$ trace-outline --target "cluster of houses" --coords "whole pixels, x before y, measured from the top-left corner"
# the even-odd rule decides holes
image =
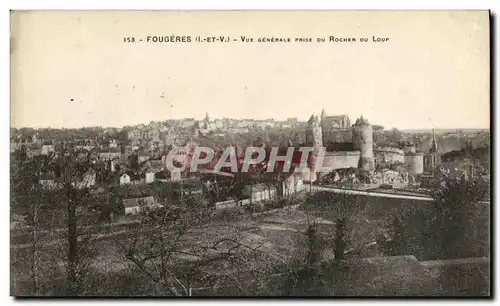
[[[74,179],[73,186],[80,189],[97,187],[106,188],[112,185],[122,186],[148,184],[155,182],[179,181],[194,175],[176,170],[170,171],[166,169],[166,156],[171,149],[184,148],[174,158],[174,162],[185,164],[189,162],[189,153],[197,144],[190,140],[189,135],[204,134],[215,132],[229,132],[246,133],[255,128],[264,129],[274,127],[290,127],[301,123],[294,117],[286,121],[264,120],[241,120],[224,118],[212,120],[208,115],[202,120],[187,119],[179,120],[170,120],[164,123],[152,122],[148,125],[138,125],[134,127],[127,127],[122,130],[116,129],[106,129],[96,137],[79,138],[63,140],[56,134],[35,131],[31,137],[22,137],[19,132],[11,138],[11,153],[16,154],[20,160],[40,159],[45,166],[39,174],[38,183],[48,189],[60,189],[63,185],[61,172],[54,169],[60,158],[68,153],[76,156],[76,161],[90,161],[90,166],[86,172],[78,178]],[[248,192],[252,201],[265,201],[280,193],[266,185],[253,184],[252,190]],[[124,201],[124,206],[129,207],[133,201]],[[134,213],[137,209],[128,209],[127,213]],[[143,200],[147,203],[151,202],[149,198]]]
[[[258,203],[264,206],[266,202],[277,202],[281,199],[286,198],[291,198],[298,195],[305,190],[303,175],[299,173],[288,173],[278,180],[271,176],[269,179],[254,182],[250,181],[245,185],[242,198],[236,199],[225,199],[215,203],[215,209],[221,209],[249,205]]]
[[[197,179],[195,175],[177,170],[167,171],[165,165],[165,151],[157,155],[150,151],[142,150],[131,151],[129,146],[124,150],[117,140],[112,139],[98,143],[87,141],[74,143],[70,150],[75,153],[76,159],[88,160],[92,156],[92,161],[86,172],[79,178],[71,182],[74,187],[79,189],[90,188],[103,190],[112,185],[124,187],[136,185],[140,186],[158,182],[182,181],[188,175],[192,176],[191,179]],[[249,182],[245,189],[245,199],[240,199],[239,205],[250,203],[272,201],[298,192],[303,189],[302,180],[292,175],[278,182],[272,183]],[[151,209],[155,209],[161,206],[160,201],[151,195],[143,195],[135,197],[124,197],[122,201],[125,215],[136,214]],[[63,181],[61,171],[54,171],[54,167],[50,167],[39,173],[38,182],[45,188],[53,190],[63,188]],[[43,159],[42,163],[51,166],[58,163],[62,151],[58,151],[57,147],[52,143],[50,148],[46,150],[48,154],[40,154],[34,158]],[[187,156],[177,156],[174,160],[180,162]],[[197,144],[191,141],[186,143],[187,148]],[[233,205],[235,201],[229,200],[229,206]],[[221,207],[220,203],[216,205],[217,209]],[[65,146],[68,151],[69,146]],[[202,188],[200,183],[200,193]]]

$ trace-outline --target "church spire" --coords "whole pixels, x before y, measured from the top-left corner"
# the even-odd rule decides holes
[[[439,150],[438,149],[435,133],[435,130],[434,127],[432,131],[433,133],[431,146],[429,150],[430,153],[435,153]]]

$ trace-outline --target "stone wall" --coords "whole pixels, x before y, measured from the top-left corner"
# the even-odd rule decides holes
[[[353,151],[351,152],[348,151],[344,152],[326,152],[325,157],[323,162],[323,166],[333,168],[333,170],[339,169],[352,168],[358,168],[361,152],[359,151]]]

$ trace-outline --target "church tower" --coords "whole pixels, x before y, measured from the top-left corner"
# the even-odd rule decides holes
[[[438,151],[438,147],[435,134],[435,130],[433,128],[432,133],[433,133],[432,138],[431,146],[429,150],[429,153],[437,153]]]
[[[323,124],[324,122],[324,120],[327,115],[325,110],[323,107],[321,114],[321,122],[319,123]]]
[[[436,166],[440,164],[441,160],[438,148],[438,146],[435,134],[435,130],[433,128],[433,132],[431,144],[428,154],[424,157],[424,171],[432,173],[436,167]]]

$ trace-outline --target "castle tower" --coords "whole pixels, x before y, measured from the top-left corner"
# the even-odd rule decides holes
[[[359,168],[371,172],[373,172],[375,168],[373,150],[373,134],[372,125],[365,119],[361,116],[362,117],[358,118],[352,128],[353,145],[355,150],[361,150],[361,152]]]
[[[317,179],[315,169],[316,164],[317,156],[323,146],[323,140],[322,129],[317,116],[312,115],[308,121],[306,131],[306,146],[310,147],[314,147],[314,151],[309,155],[308,165],[310,169],[309,178],[306,179],[313,183]]]
[[[308,120],[306,132],[306,145],[309,146],[315,147],[315,151],[319,153],[319,147],[320,149],[323,145],[322,133],[322,129],[318,119],[318,116],[311,115],[310,119]]]
[[[412,152],[410,151],[405,153],[404,160],[405,165],[408,167],[408,172],[413,175],[419,175],[423,173],[424,171],[424,154],[419,152]]]

